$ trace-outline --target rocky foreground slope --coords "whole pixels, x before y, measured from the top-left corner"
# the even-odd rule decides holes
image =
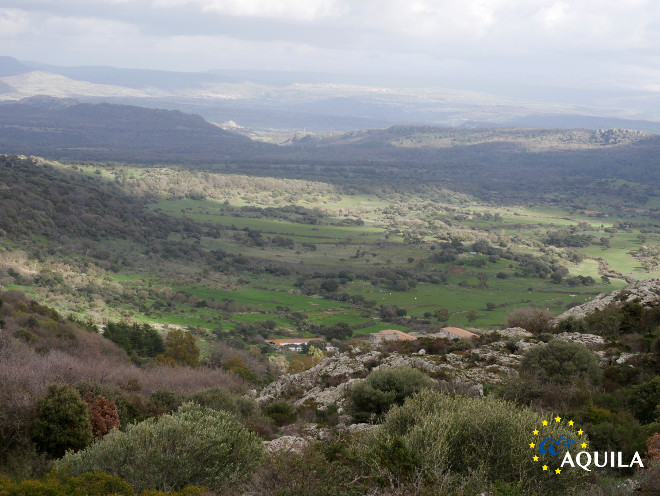
[[[315,366],[301,373],[284,375],[258,392],[251,392],[258,402],[264,404],[276,401],[286,401],[298,407],[309,407],[321,410],[336,407],[342,421],[334,429],[320,428],[315,424],[300,425],[290,433],[267,443],[269,450],[298,450],[311,439],[319,439],[368,430],[375,426],[363,424],[350,425],[350,419],[346,414],[348,392],[356,382],[376,370],[403,366],[421,369],[436,382],[439,389],[475,396],[483,396],[484,390],[518,377],[518,369],[524,353],[530,349],[544,344],[549,336],[536,336],[521,327],[490,331],[483,331],[478,342],[454,342],[447,353],[433,354],[423,347],[422,341],[408,353],[398,352],[391,353],[379,348],[371,349],[367,343],[361,347],[351,347],[346,351],[325,358]],[[636,282],[621,290],[599,295],[593,300],[562,314],[556,321],[569,317],[580,318],[596,310],[630,301],[636,301],[647,307],[660,305],[660,278]],[[614,363],[623,364],[636,355],[608,347],[602,336],[573,332],[554,333],[556,339],[581,343],[595,352],[603,365]]]
[[[420,343],[418,350],[412,350],[412,354],[388,353],[380,349],[371,349],[366,344],[362,347],[352,347],[347,351],[327,357],[314,367],[301,373],[285,375],[258,392],[252,392],[259,403],[285,400],[297,406],[308,405],[323,409],[336,404],[341,412],[345,406],[346,394],[357,380],[364,378],[369,372],[380,369],[404,366],[421,369],[435,380],[440,387],[472,395],[482,395],[485,387],[494,386],[506,380],[517,377],[517,369],[524,352],[545,343],[522,327],[482,332],[480,342],[475,346],[469,343],[449,353],[438,355],[428,353]],[[556,321],[569,317],[580,318],[596,310],[628,301],[637,301],[648,307],[660,305],[660,278],[633,282],[624,289],[599,295],[591,301],[571,309],[559,316]],[[616,362],[621,363],[631,354],[605,353],[605,342],[600,335],[564,332],[554,335],[557,339],[581,343],[596,352],[602,363]]]

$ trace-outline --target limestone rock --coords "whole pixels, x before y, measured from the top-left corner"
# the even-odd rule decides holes
[[[631,302],[638,300],[644,307],[652,307],[660,305],[660,278],[651,279],[633,282],[624,289],[615,291],[611,293],[601,293],[592,300],[581,305],[572,308],[563,313],[552,321],[555,325],[560,321],[569,317],[582,318],[592,313],[596,310],[602,310],[610,305],[620,305],[626,302]]]
[[[584,333],[578,333],[562,332],[564,333],[557,334],[555,338],[565,341],[570,341],[580,343],[590,348],[595,348],[603,346],[605,343],[604,339],[600,336],[592,334]]]
[[[302,454],[309,443],[307,438],[296,436],[283,436],[270,441],[266,441],[263,443],[266,450],[270,453],[290,452],[298,454]]]

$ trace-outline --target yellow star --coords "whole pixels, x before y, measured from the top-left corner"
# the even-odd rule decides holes
[[[556,474],[560,474],[561,472],[561,471],[558,467],[555,471]]]
[[[538,456],[534,456],[533,458],[533,462],[534,460],[535,462],[539,460],[539,457]]]
[[[542,469],[545,471],[549,470],[548,469],[548,466],[547,465],[543,465]]]
[[[557,416],[554,420],[558,423],[561,422],[561,417]]]
[[[583,449],[587,447],[587,443],[582,443],[581,446]]]
[[[569,426],[573,426],[574,425],[574,421],[570,420],[569,422]]]
[[[535,443],[531,443],[529,444],[530,448],[534,448],[535,447]]]
[[[534,435],[538,435],[539,433],[539,431],[535,429],[533,432]]]
[[[543,426],[547,426],[548,425],[548,421],[544,420],[543,422]]]
[[[579,435],[582,435],[583,433],[584,432],[580,429],[578,432]]]

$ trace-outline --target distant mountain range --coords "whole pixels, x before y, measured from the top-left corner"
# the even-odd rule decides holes
[[[234,121],[244,127],[259,130],[276,130],[326,132],[388,127],[401,124],[447,126],[472,128],[489,127],[582,128],[625,128],[660,134],[660,98],[654,93],[599,92],[590,96],[581,93],[571,96],[570,91],[559,92],[553,101],[537,101],[530,97],[516,98],[473,91],[451,89],[437,85],[418,87],[401,77],[397,87],[389,79],[386,84],[376,76],[365,76],[268,71],[215,71],[196,73],[103,67],[61,67],[35,62],[20,61],[6,56],[0,58],[0,100],[9,101],[40,95],[78,99],[92,103],[107,102],[196,113],[213,122]],[[587,102],[577,105],[575,100]]]
[[[582,182],[583,188],[596,186],[592,180],[614,178],[650,185],[660,183],[660,136],[640,131],[622,130],[576,130],[513,128],[466,129],[431,126],[394,126],[388,128],[325,134],[295,133],[277,145],[250,139],[245,129],[226,130],[197,116],[176,111],[106,103],[91,103],[41,96],[0,104],[0,153],[37,155],[52,159],[82,161],[92,160],[152,164],[176,164],[268,176],[310,178],[339,182],[367,181],[375,175],[397,181],[448,183],[457,190],[504,191],[509,193],[561,191],[567,183]]]
[[[60,99],[49,97],[34,97],[15,102],[0,104],[0,150],[4,153],[31,154],[60,159],[128,161],[142,163],[164,162],[169,164],[181,161],[188,164],[198,160],[218,162],[228,159],[235,160],[262,146],[243,136],[226,131],[206,121],[200,116],[174,111],[104,103],[96,104],[84,103],[71,99]]]

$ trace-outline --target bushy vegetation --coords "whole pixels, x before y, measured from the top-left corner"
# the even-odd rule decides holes
[[[349,394],[350,410],[356,422],[371,422],[380,420],[385,413],[394,405],[401,405],[407,397],[433,385],[433,381],[424,373],[416,369],[401,367],[396,367],[374,371],[364,380],[354,384]]]
[[[99,472],[88,473],[73,477],[63,473],[52,472],[40,479],[16,482],[0,477],[0,493],[4,496],[136,496],[135,491],[127,482],[119,477]],[[170,491],[166,492],[148,490],[140,493],[140,496],[205,496],[209,493],[203,488],[189,486],[179,491]]]
[[[103,439],[76,453],[69,453],[55,464],[56,469],[67,470],[74,475],[95,471],[102,471],[122,477],[136,490],[151,489],[169,490],[182,488],[188,485],[197,485],[216,488],[235,483],[248,474],[261,460],[263,453],[260,439],[244,427],[228,413],[213,410],[191,403],[180,406],[176,413],[164,415],[157,419],[129,425],[125,431],[114,430]]]
[[[32,428],[32,436],[38,447],[57,457],[61,456],[68,450],[78,450],[87,446],[92,440],[92,432],[91,415],[88,407],[76,390],[66,385],[51,385],[45,395],[37,401],[37,408],[38,412]]]
[[[582,470],[566,471],[560,479],[541,470],[538,462],[533,461],[529,445],[533,429],[539,429],[546,418],[533,410],[514,406],[510,403],[493,398],[475,398],[445,395],[431,390],[426,390],[409,399],[404,405],[395,407],[387,414],[380,430],[366,442],[366,452],[373,462],[393,475],[411,478],[421,476],[430,486],[447,493],[472,486],[475,493],[504,482],[514,484],[521,494],[531,495],[552,494],[559,495],[580,494],[580,484],[584,477]],[[548,429],[554,438],[570,433],[563,427],[551,423]]]
[[[507,327],[520,327],[534,334],[548,333],[552,328],[551,321],[554,317],[550,310],[530,307],[524,307],[514,310],[507,318]]]
[[[524,355],[521,366],[524,371],[544,382],[552,382],[560,384],[565,384],[580,380],[587,380],[594,384],[599,383],[602,375],[596,355],[582,344],[555,339],[546,344],[531,349]]]
[[[628,401],[629,406],[634,416],[642,423],[660,422],[660,375],[649,381],[634,387]]]
[[[161,337],[157,331],[151,326],[147,324],[140,325],[136,323],[130,324],[123,322],[108,322],[103,335],[124,349],[129,355],[134,353],[139,357],[144,357],[153,358],[165,352],[165,346]]]

